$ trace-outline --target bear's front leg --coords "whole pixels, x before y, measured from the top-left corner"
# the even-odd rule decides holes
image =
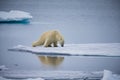
[[[44,44],[44,47],[51,47],[51,44],[49,40],[46,40]]]
[[[48,45],[48,47],[53,47],[50,45],[52,44]]]

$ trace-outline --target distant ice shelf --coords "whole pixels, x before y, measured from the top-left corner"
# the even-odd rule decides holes
[[[44,55],[56,55],[71,56],[104,56],[108,57],[111,56],[116,57],[120,57],[120,43],[97,43],[93,44],[65,44],[65,47],[51,47],[47,48],[43,47],[32,47],[21,45],[16,46],[7,50],[12,51],[26,52],[35,54]]]
[[[12,10],[8,12],[4,11],[0,11],[0,23],[1,23],[4,22],[2,23],[9,22],[23,22],[28,21],[28,20],[33,18],[30,14],[30,13],[18,10]]]

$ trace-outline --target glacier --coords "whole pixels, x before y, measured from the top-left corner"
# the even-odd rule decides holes
[[[19,22],[22,21],[20,22],[24,21],[23,22],[26,21],[27,21],[33,18],[30,14],[30,13],[18,10],[12,10],[8,12],[4,11],[0,11],[0,23],[5,22]]]
[[[26,52],[35,54],[44,55],[55,55],[70,56],[98,56],[113,57],[120,57],[120,43],[97,43],[91,44],[91,43],[89,44],[65,44],[65,47],[51,47],[47,48],[43,47],[35,47],[20,45],[18,45],[8,49],[9,51],[13,51]]]

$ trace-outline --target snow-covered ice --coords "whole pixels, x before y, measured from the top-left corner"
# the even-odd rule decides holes
[[[65,56],[63,55],[76,56],[117,56],[115,57],[120,56],[120,43],[97,43],[95,44],[65,44],[65,47],[51,47],[47,48],[43,47],[32,47],[21,45],[16,46],[7,50],[11,51],[15,51],[26,52],[38,54],[43,55],[61,55]]]
[[[23,80],[45,80],[41,78],[28,78],[26,79],[20,79]],[[15,80],[13,79],[9,79],[1,77],[0,76],[0,80]]]
[[[67,80],[72,79],[72,80],[76,79],[78,79],[82,80],[80,79],[90,80],[88,79],[93,80],[91,79],[95,80],[97,79],[97,80],[101,79],[102,80],[120,80],[120,75],[116,74],[115,74],[112,72],[108,70],[100,71],[89,72],[77,71],[35,71],[29,70],[31,71],[23,70],[9,70],[11,69],[7,70],[9,69],[5,70],[0,70],[0,80],[12,80],[16,79],[27,80],[43,80],[47,79],[47,80],[62,79],[60,80],[65,79],[69,79]],[[3,68],[7,69],[6,68],[5,65],[0,65],[0,69],[5,69]]]
[[[15,21],[25,21],[33,18],[32,17],[30,14],[30,13],[22,11],[16,10],[12,10],[8,12],[2,11],[0,11],[0,22],[4,22]]]
[[[45,80],[41,78],[27,78],[29,79],[24,79],[27,80]]]
[[[49,80],[54,80],[58,79],[60,80],[69,79],[67,80],[71,79],[69,80],[80,79],[87,79],[85,78],[90,79],[101,79],[102,77],[102,73],[103,75],[102,71],[96,72],[90,72],[76,71],[30,71],[32,70],[28,71],[12,70],[13,71],[8,70],[10,71],[2,71],[0,72],[0,76],[5,77],[3,78],[16,79],[34,79],[32,80],[39,78],[41,78]]]
[[[120,80],[120,75],[116,74],[113,74],[111,71],[107,70],[101,71],[91,72],[75,71],[28,71],[12,70],[13,71],[9,70],[7,71],[0,71],[0,80],[12,80],[16,79],[25,80],[47,80],[45,79],[50,80],[57,80],[55,79],[63,80],[67,80],[65,79],[70,80],[77,80],[75,79],[80,80]]]

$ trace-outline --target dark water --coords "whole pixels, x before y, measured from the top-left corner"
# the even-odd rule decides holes
[[[6,11],[15,10],[20,10],[28,12],[33,16],[33,18],[30,23],[31,24],[24,24],[18,23],[10,24],[0,24],[0,65],[5,65],[9,68],[11,69],[22,70],[65,70],[86,71],[100,71],[106,69],[110,70],[116,73],[120,73],[120,57],[94,57],[66,56],[59,56],[55,57],[45,56],[40,56],[33,54],[24,53],[18,52],[9,52],[7,49],[17,45],[19,44],[29,46],[31,46],[31,43],[37,39],[38,39],[39,35],[45,31],[53,29],[57,29],[58,30],[64,35],[66,43],[114,43],[112,42],[119,43],[120,41],[120,22],[119,24],[120,17],[119,0],[66,0],[17,0],[19,1],[13,0],[1,0],[0,3],[0,10]]]

